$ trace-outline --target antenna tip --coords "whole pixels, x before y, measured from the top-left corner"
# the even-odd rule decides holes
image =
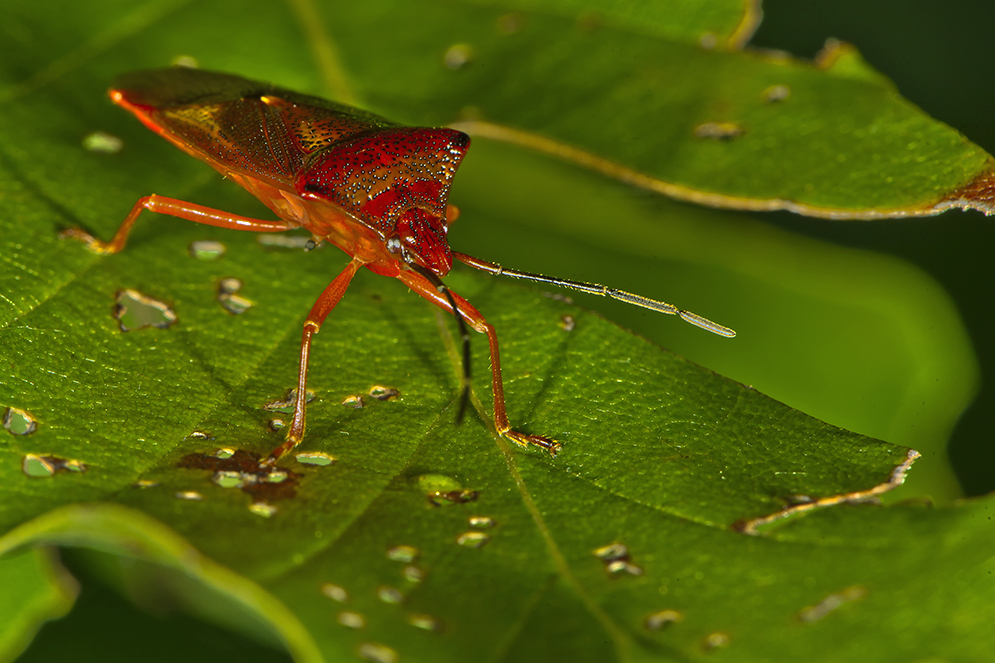
[[[724,337],[731,338],[737,336],[735,331],[691,312],[681,310],[678,313],[682,319],[698,327]]]

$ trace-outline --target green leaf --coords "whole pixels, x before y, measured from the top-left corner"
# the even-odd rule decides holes
[[[29,644],[36,631],[44,621],[64,616],[72,606],[78,589],[72,578],[60,567],[51,550],[37,549],[0,561],[0,584],[4,589],[4,598],[0,605],[0,660],[12,660]]]
[[[638,660],[695,659],[728,636],[729,655],[759,660],[780,643],[799,660],[825,660],[845,632],[850,646],[897,657],[929,654],[972,657],[991,647],[976,625],[990,619],[988,501],[953,507],[830,507],[894,488],[912,459],[907,449],[824,424],[693,364],[564,301],[460,269],[446,279],[499,329],[510,417],[521,430],[557,436],[566,446],[557,459],[513,447],[492,433],[485,344],[474,343],[477,414],[454,426],[458,373],[431,309],[398,284],[362,273],[315,342],[306,451],[323,451],[337,460],[323,467],[288,459],[282,482],[219,450],[266,453],[281,440],[263,406],[293,387],[302,317],[346,257],[327,249],[309,255],[260,245],[254,237],[144,216],[123,254],[100,258],[56,235],[76,223],[108,238],[135,199],[152,191],[247,215],[266,215],[242,192],[156,137],[101,98],[109,78],[124,69],[164,65],[177,56],[306,91],[351,94],[402,120],[447,122],[463,109],[562,140],[660,177],[640,155],[747,146],[752,133],[729,143],[702,143],[671,129],[693,120],[662,108],[659,97],[620,104],[614,81],[639,53],[684,54],[726,83],[770,59],[696,46],[705,30],[721,45],[738,45],[748,17],[732,10],[674,25],[616,8],[586,15],[569,5],[406,4],[387,7],[159,2],[104,2],[53,10],[23,3],[0,9],[15,48],[0,75],[0,211],[3,230],[0,354],[10,365],[0,380],[0,405],[25,411],[38,425],[31,435],[1,435],[0,566],[28,564],[18,553],[40,543],[91,546],[158,565],[181,603],[258,634],[274,633],[301,660],[388,657],[387,646],[404,660]],[[935,454],[977,381],[971,350],[950,301],[923,275],[905,265],[786,236],[727,215],[661,202],[571,166],[480,139],[471,152],[453,195],[465,213],[453,232],[453,246],[525,268],[596,280],[689,306],[741,331],[732,343],[657,317],[650,322],[668,341],[695,332],[701,361],[750,383],[794,393],[792,382],[751,369],[781,356],[824,390],[808,397],[818,411],[843,394],[862,404],[849,410],[855,429],[929,452],[912,473],[912,493],[955,494],[948,471]],[[902,103],[882,80],[852,57],[821,73],[792,61],[779,66],[821,91],[844,91],[949,140],[935,172],[901,168],[899,193],[947,190],[974,172],[968,159],[954,175],[942,163],[974,148]],[[111,314],[122,288],[160,300],[178,316],[173,326],[122,332]],[[786,158],[773,178],[746,182],[730,163],[722,194],[784,182],[803,170]],[[219,302],[219,284],[236,277],[251,307],[235,316]],[[824,201],[853,170],[838,159],[812,193]],[[223,241],[225,254],[210,262],[189,255],[193,240]],[[443,62],[448,47],[470,44],[468,66],[448,71]],[[97,129],[122,140],[120,153],[93,151]],[[377,385],[399,389],[399,398],[382,402],[368,395]],[[834,373],[844,362],[867,370],[858,380]],[[874,618],[893,605],[911,605],[885,625]],[[908,579],[927,565],[939,585]],[[715,102],[699,79],[696,88],[701,109]],[[612,281],[613,263],[627,263],[628,275]],[[911,620],[921,625],[919,640],[901,630]],[[634,87],[658,74],[635,69]],[[769,517],[814,512],[786,523]],[[923,209],[918,198],[893,203]],[[366,408],[342,405],[361,395]],[[908,154],[878,150],[894,162]]]

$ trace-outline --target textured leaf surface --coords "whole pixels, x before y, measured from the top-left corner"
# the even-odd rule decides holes
[[[611,71],[576,58],[576,89],[568,95],[531,89],[592,40],[612,51],[619,40],[742,63],[753,57],[700,50],[698,30],[734,44],[745,14],[739,10],[674,31],[656,22],[632,38],[633,15],[613,10],[577,22],[569,4],[528,6],[406,4],[389,12],[327,6],[226,3],[109,3],[81,8],[68,4],[55,22],[31,5],[14,5],[3,24],[20,47],[4,64],[0,152],[0,221],[4,226],[0,355],[8,361],[0,405],[29,411],[39,426],[31,436],[4,435],[0,451],[0,550],[42,542],[94,546],[161,565],[181,604],[223,606],[206,613],[282,639],[300,660],[388,656],[371,644],[389,646],[403,660],[612,660],[696,659],[713,646],[740,660],[764,660],[774,643],[789,642],[796,659],[833,660],[826,646],[847,632],[852,648],[880,648],[882,661],[924,651],[975,658],[991,644],[975,631],[990,615],[988,502],[934,510],[917,507],[835,508],[751,538],[730,528],[789,506],[887,487],[908,451],[829,426],[676,357],[569,303],[463,271],[449,278],[499,329],[512,419],[524,429],[560,437],[566,448],[558,459],[507,447],[484,425],[490,408],[454,427],[455,371],[429,307],[396,284],[363,273],[316,341],[307,450],[323,450],[338,460],[327,468],[288,461],[289,479],[249,495],[183,459],[227,447],[265,454],[279,439],[262,407],[291,387],[302,315],[345,258],[328,250],[307,255],[258,245],[252,236],[215,231],[168,219],[142,219],[127,252],[103,259],[55,238],[59,229],[77,223],[107,237],[136,198],[152,191],[246,214],[263,214],[235,188],[150,134],[101,99],[107,80],[123,69],[162,65],[178,55],[308,92],[336,89],[336,75],[376,109],[410,121],[443,123],[470,105],[497,119],[488,99],[521,100],[501,120],[557,137],[555,125],[578,126],[569,111]],[[497,204],[524,189],[501,176],[523,168],[536,183],[565,178],[575,193],[598,178],[480,144],[480,166],[469,163],[462,224],[490,223],[494,235],[507,234],[508,209]],[[164,301],[179,317],[174,327],[122,333],[110,313],[123,287]],[[955,314],[939,295],[929,310],[938,337],[913,333],[929,349],[950,338],[965,397],[973,374]],[[652,99],[589,114],[581,147],[597,152],[619,126],[647,126],[628,111],[659,108]],[[216,301],[220,278],[238,277],[253,308],[233,317]],[[695,274],[717,270],[700,257],[715,227],[708,225],[679,249]],[[581,228],[589,242],[609,244],[592,231],[606,215],[593,207],[569,215],[566,236]],[[95,129],[111,131],[125,143],[118,155],[84,151],[80,143]],[[377,385],[395,387],[401,398],[351,410],[340,403]],[[539,194],[515,202],[527,224],[562,202]],[[488,56],[490,44],[521,38],[503,66],[522,75],[514,85]],[[221,239],[228,251],[213,263],[189,257],[190,242]],[[26,455],[41,457],[28,470],[78,460],[87,471],[26,476]],[[454,72],[442,63],[448,44],[471,44],[469,65]],[[465,488],[467,503],[432,506],[427,490]],[[840,609],[809,623],[798,618],[834,595],[845,598]],[[886,315],[902,328],[922,329],[909,303]],[[694,211],[642,210],[651,225],[673,215],[694,227]],[[645,228],[618,225],[619,244],[648,241]],[[655,130],[635,141],[680,153]],[[515,11],[525,15],[519,30],[503,34],[500,20]],[[374,26],[392,45],[370,52],[368,38]],[[637,151],[602,154],[641,169]],[[914,605],[884,624],[876,618],[892,605]],[[23,556],[0,560],[3,573],[15,574]],[[488,362],[482,342],[475,344],[477,375]],[[911,621],[923,625],[918,642],[901,630]],[[924,565],[937,570],[928,580],[908,581]],[[883,269],[901,293],[908,277]],[[540,124],[518,124],[515,114],[528,111]],[[663,610],[674,610],[681,620],[666,627]],[[947,129],[914,115],[940,134]]]

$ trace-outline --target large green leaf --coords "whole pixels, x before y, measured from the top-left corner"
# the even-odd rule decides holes
[[[107,238],[135,199],[151,190],[236,212],[264,215],[244,194],[146,131],[101,98],[107,80],[123,69],[162,65],[179,56],[308,91],[356,97],[402,120],[445,123],[462,113],[554,137],[662,180],[689,163],[644,161],[645,155],[751,148],[752,130],[731,143],[701,143],[686,130],[698,116],[677,114],[665,95],[620,103],[619,70],[637,72],[627,84],[652,90],[661,73],[632,67],[633,58],[711,74],[677,90],[708,109],[713,92],[772,66],[769,58],[695,46],[705,31],[721,46],[736,47],[752,18],[742,9],[704,11],[683,23],[611,8],[596,16],[569,5],[404,3],[390,8],[229,3],[103,3],[53,10],[25,4],[0,9],[16,52],[5,60],[0,92],[0,217],[4,226],[1,356],[9,361],[0,403],[32,414],[38,430],[0,445],[0,552],[43,543],[91,546],[158,564],[164,586],[211,617],[281,639],[300,660],[389,656],[364,644],[381,643],[407,660],[523,659],[626,660],[692,659],[729,636],[729,654],[761,661],[775,644],[797,659],[834,660],[827,646],[846,634],[852,646],[901,660],[907,653],[978,657],[991,646],[970,619],[990,617],[988,502],[931,510],[916,506],[833,508],[752,538],[766,516],[872,496],[898,484],[910,458],[907,450],[824,424],[668,353],[569,303],[461,270],[447,280],[499,328],[512,422],[529,431],[554,435],[566,444],[558,459],[512,447],[488,429],[489,390],[478,378],[479,417],[454,426],[457,374],[429,308],[397,284],[362,273],[315,343],[307,450],[331,453],[338,462],[325,468],[287,460],[288,479],[243,490],[225,486],[242,457],[218,458],[219,447],[263,454],[280,440],[262,407],[292,386],[302,315],[345,259],[329,250],[309,255],[259,245],[254,237],[144,216],[126,252],[103,258],[57,239],[58,229],[78,223]],[[860,398],[880,399],[854,428],[911,446],[906,429],[917,425],[916,448],[932,451],[909,482],[915,493],[951,494],[949,474],[933,455],[976,380],[969,348],[951,305],[926,277],[903,265],[790,238],[736,219],[631,195],[627,188],[547,159],[479,141],[468,158],[453,198],[465,212],[452,237],[485,256],[551,271],[562,258],[543,248],[544,235],[589,258],[592,273],[563,275],[594,279],[611,260],[637,265],[624,287],[690,305],[742,332],[735,342],[700,335],[702,362],[744,354],[766,363],[791,347],[775,330],[784,327],[795,346],[820,347],[823,364],[877,364],[882,387],[861,379]],[[876,74],[859,83],[788,60],[776,65],[799,79],[778,112],[790,113],[800,90],[848,95],[853,109],[886,109],[874,122],[889,138],[876,148],[901,180],[883,202],[855,187],[845,203],[824,203],[855,170],[838,158],[805,204],[924,210],[974,176],[969,143],[904,104]],[[121,288],[131,288],[168,303],[180,320],[171,328],[121,332],[110,313]],[[760,199],[772,182],[797,187],[804,165],[787,159],[774,176],[724,165],[729,177],[700,189]],[[919,128],[947,142],[928,169],[908,166],[908,133]],[[253,308],[233,317],[216,301],[220,278],[238,277]],[[378,384],[398,388],[401,398],[353,410],[339,403]],[[121,153],[86,152],[81,139],[99,128],[123,139]],[[210,263],[188,256],[192,240],[223,240],[228,252]],[[472,45],[466,67],[449,71],[442,58],[451,44]],[[78,460],[87,470],[32,477],[61,463],[27,456]],[[434,506],[426,493],[459,489],[469,502]],[[901,602],[915,606],[883,624],[872,617]],[[24,633],[50,613],[23,606]],[[865,340],[865,350],[832,345],[842,332]],[[856,148],[833,134],[810,149]],[[844,378],[812,401],[855,388]],[[824,284],[845,271],[853,283],[831,291]],[[483,343],[474,345],[478,377],[488,363]],[[10,576],[26,561],[14,555],[0,562]],[[936,570],[928,581],[907,581],[923,565]],[[930,624],[912,639],[902,629],[911,621]],[[772,294],[790,281],[791,307]],[[812,621],[835,598],[840,613]],[[786,123],[783,137],[798,129],[805,112]],[[672,319],[653,322],[681,339]],[[637,141],[616,134],[639,128]]]

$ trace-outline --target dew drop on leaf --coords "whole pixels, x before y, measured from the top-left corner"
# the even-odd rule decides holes
[[[82,142],[84,149],[92,152],[104,154],[113,154],[121,151],[123,147],[123,141],[118,137],[102,131],[95,131],[88,134],[84,137]]]
[[[761,100],[765,103],[774,103],[782,101],[786,99],[790,96],[790,88],[785,85],[773,85],[763,90],[761,94]]]
[[[496,523],[493,518],[486,516],[470,516],[468,519],[468,523],[471,528],[480,529],[489,529],[495,527]]]
[[[248,508],[251,513],[268,518],[274,516],[278,510],[277,507],[266,502],[259,501],[251,504]]]
[[[10,433],[14,435],[29,435],[35,432],[37,428],[37,424],[33,417],[26,411],[12,407],[8,407],[5,412],[3,419],[3,427]]]
[[[358,613],[350,611],[343,611],[338,614],[337,619],[338,623],[349,628],[358,629],[365,627],[366,621],[362,615]]]
[[[696,138],[703,139],[708,139],[718,141],[730,141],[739,137],[745,133],[745,129],[740,124],[733,122],[706,122],[695,127],[693,133]]]
[[[249,300],[237,294],[236,294],[243,286],[243,282],[235,278],[224,278],[219,281],[218,288],[217,300],[222,307],[231,315],[239,315],[250,309],[254,304]]]
[[[403,574],[406,580],[413,583],[420,583],[425,579],[426,573],[424,569],[415,565],[408,565],[403,570]]]
[[[649,614],[644,621],[644,625],[647,630],[654,631],[659,631],[664,629],[673,623],[680,622],[683,618],[683,614],[675,610],[666,609]]]
[[[385,645],[377,643],[367,642],[359,645],[357,652],[361,659],[375,663],[398,663],[398,655],[396,651]]]
[[[407,617],[407,622],[414,627],[431,632],[437,632],[442,630],[442,625],[440,620],[430,615],[424,614],[412,614]]]
[[[226,248],[224,244],[215,240],[200,240],[192,242],[189,246],[189,252],[191,256],[199,260],[209,261],[218,259],[226,253]]]
[[[128,332],[150,327],[165,329],[176,323],[177,317],[174,311],[165,303],[132,289],[125,289],[117,292],[113,315],[118,321],[121,331]]]
[[[244,482],[241,473],[236,471],[218,471],[213,475],[212,480],[214,483],[223,488],[238,488],[242,486]]]
[[[43,478],[51,477],[60,472],[84,473],[87,469],[85,464],[76,460],[60,458],[55,456],[47,455],[26,454],[22,461],[22,470],[28,477]]]
[[[390,604],[399,604],[403,602],[404,596],[399,590],[390,586],[384,585],[377,588],[377,596],[382,602]]]
[[[472,47],[467,44],[455,44],[448,49],[443,57],[443,61],[446,68],[453,70],[461,69],[472,61],[474,53]]]
[[[721,632],[715,632],[710,634],[704,639],[703,646],[706,650],[710,650],[728,646],[730,642],[730,637],[727,633]]]
[[[303,452],[296,455],[296,460],[300,463],[308,465],[321,466],[328,466],[333,464],[336,462],[336,458],[324,452]]]
[[[393,561],[408,563],[414,562],[419,557],[419,550],[414,547],[406,545],[397,545],[388,549],[386,553],[387,558]]]
[[[341,603],[344,603],[348,601],[348,592],[342,587],[332,583],[325,583],[321,585],[321,592],[326,596]]]
[[[461,546],[474,549],[478,549],[484,546],[490,541],[491,537],[487,534],[477,531],[469,531],[461,534],[457,539],[457,543]]]

